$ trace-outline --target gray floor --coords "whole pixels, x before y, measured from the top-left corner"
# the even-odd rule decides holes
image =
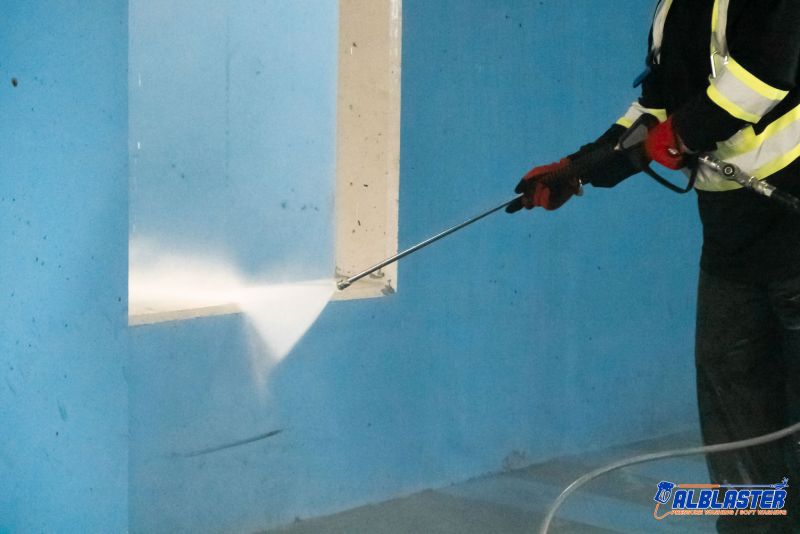
[[[419,533],[444,534],[536,534],[547,508],[564,487],[586,472],[615,460],[636,454],[697,444],[697,435],[687,434],[576,456],[564,457],[520,469],[478,478],[441,489],[424,491],[411,496],[357,508],[326,517],[299,521],[287,527],[269,532],[288,534],[396,534]],[[572,497],[561,510],[550,531],[555,534],[646,533],[694,533],[715,532],[713,519],[702,517],[669,517],[659,522],[653,518],[654,500],[657,483],[664,479],[679,483],[700,483],[708,480],[702,457],[692,457],[633,466],[610,474],[591,483]]]

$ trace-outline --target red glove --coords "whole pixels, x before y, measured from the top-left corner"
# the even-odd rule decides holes
[[[510,214],[524,207],[530,209],[539,206],[549,210],[554,210],[560,207],[580,190],[580,183],[577,176],[571,172],[570,159],[564,158],[558,162],[547,165],[535,167],[526,174],[516,187],[515,192],[524,195],[518,202],[513,203],[506,209]]]
[[[650,130],[645,142],[645,149],[648,157],[666,167],[675,170],[679,169],[685,166],[685,155],[687,150],[673,129],[672,118],[670,117],[666,121],[662,122]]]

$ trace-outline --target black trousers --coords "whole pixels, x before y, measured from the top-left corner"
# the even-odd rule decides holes
[[[758,273],[754,273],[754,284],[734,282],[702,272],[699,279],[696,337],[697,390],[702,433],[705,444],[735,441],[775,431],[800,420],[800,277],[778,282],[756,281]],[[718,532],[800,532],[800,436],[796,435],[774,443],[736,452],[708,455],[707,462],[712,482],[723,484],[775,484],[788,476],[789,484],[786,506],[789,516],[743,517],[721,517],[717,524]]]

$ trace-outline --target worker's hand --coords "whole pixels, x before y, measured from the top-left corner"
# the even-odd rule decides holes
[[[645,150],[649,159],[671,169],[676,170],[683,168],[687,163],[686,158],[688,150],[674,131],[671,117],[665,121],[658,124],[650,130],[645,142]]]
[[[506,212],[515,213],[523,208],[530,209],[539,206],[549,210],[554,210],[560,207],[574,195],[579,193],[581,186],[579,178],[572,170],[570,160],[565,158],[558,162],[547,165],[535,167],[526,174],[515,188],[515,193],[523,195],[507,206]]]

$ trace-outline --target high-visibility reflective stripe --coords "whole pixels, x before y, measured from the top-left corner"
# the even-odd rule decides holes
[[[800,105],[787,114],[794,120],[787,120],[782,127],[763,132],[760,137],[763,141],[753,149],[729,158],[731,162],[749,170],[750,174],[759,179],[763,179],[787,166],[795,158],[787,159],[790,155],[800,144]]]
[[[729,55],[726,33],[729,0],[715,0],[712,16],[712,40],[711,44],[712,60],[715,66],[715,76],[711,81],[708,91],[709,98],[733,116],[753,123],[757,122],[787,96],[788,92],[770,86],[750,73]],[[760,134],[756,135],[752,126],[742,129],[725,142],[719,143],[714,155],[720,159],[736,164],[746,172],[759,179],[764,179],[792,163],[800,154],[800,105],[788,112],[767,126]],[[696,188],[709,191],[726,191],[740,188],[739,184],[725,179],[703,168],[698,174]]]
[[[764,179],[786,167],[800,156],[800,104],[766,127],[760,134],[755,134],[751,125],[745,128],[726,141],[718,144],[718,149],[713,153],[717,158],[733,163],[749,174],[759,179]],[[738,184],[724,179],[708,170],[701,168],[696,184],[697,189],[709,191],[724,191],[740,188]]]
[[[791,125],[794,121],[800,121],[800,106],[789,111],[768,125],[760,134],[756,134],[752,126],[750,126],[740,131],[729,139],[723,142],[718,144],[718,148],[715,152],[718,158],[722,159],[731,158],[740,154],[754,150],[761,146],[765,141]]]
[[[648,113],[657,117],[659,121],[665,121],[667,117],[666,109],[647,108],[635,101],[629,108],[623,117],[617,120],[616,123],[626,128],[630,127],[641,115]]]
[[[713,85],[710,85],[707,90],[707,94],[710,99],[721,108],[726,111],[731,115],[742,120],[753,123],[757,123],[760,119],[760,115],[748,111],[742,108],[735,102],[729,99]]]
[[[768,85],[751,74],[732,58],[728,58],[718,71],[716,78],[712,79],[707,91],[709,98],[728,113],[737,118],[753,123],[757,123],[787,95],[788,91],[781,90]]]
[[[786,97],[789,91],[778,89],[767,84],[749,72],[730,56],[726,64],[726,70],[739,81],[748,87],[752,91],[766,99],[775,100],[781,100]]]
[[[730,0],[715,0],[712,12],[712,33],[710,46],[713,74],[707,93],[710,99],[733,116],[756,124],[786,96],[788,92],[771,86],[750,73],[730,56],[727,41],[727,20]],[[747,126],[725,141],[718,144],[714,155],[718,158],[738,165],[742,170],[760,179],[764,179],[788,166],[800,156],[800,105],[767,126],[760,134],[756,135],[752,126]],[[708,191],[725,191],[741,188],[739,184],[725,179],[703,167],[699,170],[695,188]],[[657,64],[659,60],[665,22],[673,0],[660,0],[653,23],[653,41],[651,52]],[[635,104],[617,123],[628,127],[644,112],[653,112]],[[662,121],[667,118],[665,113],[658,119]]]
[[[711,53],[720,55],[724,57],[728,57],[728,50],[726,34],[727,32],[727,20],[729,0],[715,0],[712,12],[712,34]]]
[[[663,36],[664,27],[667,15],[673,0],[661,0],[656,10],[656,11],[652,28],[652,51],[653,57],[656,63],[660,63],[660,52]]]
[[[724,57],[728,55],[727,36],[727,24],[729,0],[715,0],[712,12],[712,35],[711,50],[712,54],[718,54]],[[651,51],[657,64],[660,59],[660,51],[663,40],[664,27],[669,10],[672,4],[672,0],[661,0],[656,9],[652,27],[652,44]]]

